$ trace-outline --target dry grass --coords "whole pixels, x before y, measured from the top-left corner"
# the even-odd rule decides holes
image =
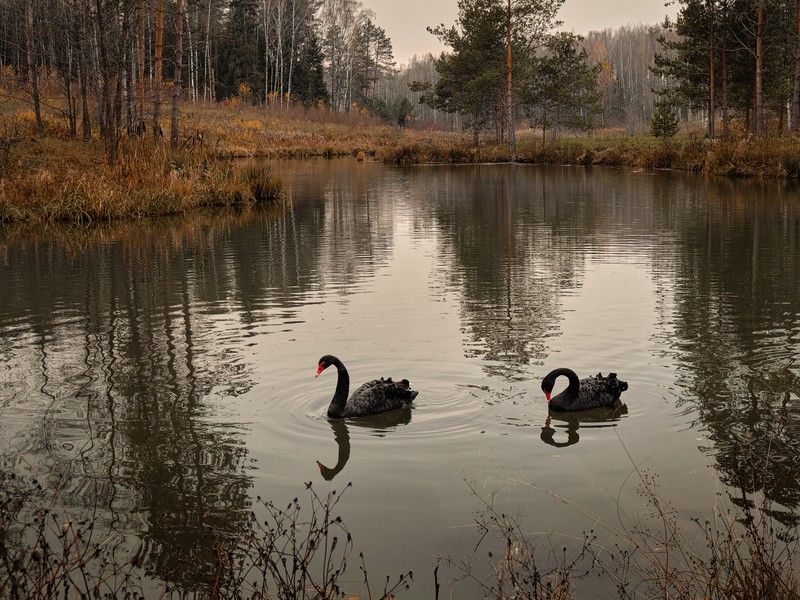
[[[91,144],[83,146],[58,140],[45,139],[39,142],[30,142],[25,159],[9,169],[5,177],[0,178],[0,221],[61,221],[86,222],[182,213],[203,206],[226,206],[250,204],[277,198],[280,192],[280,182],[263,170],[256,172],[231,161],[220,159],[208,147],[170,151],[161,144],[148,140],[124,140],[120,146],[120,162],[109,167],[102,158],[102,150]]]
[[[296,106],[282,106],[278,103],[261,107],[237,104],[231,107],[194,105],[184,113],[183,126],[187,132],[202,132],[207,142],[218,155],[229,157],[298,158],[317,156],[342,156],[355,155],[360,149],[373,155],[396,144],[403,135],[403,131],[384,124],[376,117],[364,112],[333,113],[324,108]]]
[[[517,151],[512,158],[505,145],[488,143],[475,146],[469,133],[414,130],[385,125],[367,112],[333,113],[323,107],[306,107],[273,103],[258,108],[237,99],[220,104],[187,104],[183,108],[181,146],[173,152],[168,145],[149,136],[122,138],[118,148],[120,161],[112,167],[107,166],[101,142],[71,139],[64,121],[45,114],[46,139],[38,139],[33,111],[9,100],[0,106],[0,222],[68,220],[78,222],[183,213],[198,207],[240,205],[276,197],[281,184],[262,171],[256,175],[248,166],[243,174],[234,159],[249,158],[367,156],[393,164],[503,162],[511,160],[534,163],[599,165],[681,169],[717,175],[780,178],[800,178],[800,145],[790,138],[750,139],[741,128],[733,128],[729,141],[710,141],[691,133],[663,141],[646,136],[628,137],[615,130],[598,130],[589,136],[560,138],[557,142],[542,143],[541,133],[531,129],[519,130]],[[169,124],[165,118],[160,125],[167,133]]]

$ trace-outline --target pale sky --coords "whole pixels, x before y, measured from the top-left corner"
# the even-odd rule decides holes
[[[457,0],[361,0],[363,6],[374,11],[376,15],[375,24],[384,29],[392,42],[396,61],[398,66],[408,61],[414,54],[421,55],[427,52],[439,53],[443,48],[435,37],[427,32],[426,27],[443,23],[448,26],[455,24],[457,13]],[[665,0],[565,0],[557,19],[564,22],[564,30],[582,34],[591,31],[617,27],[628,24],[659,24],[668,13],[673,18],[676,13],[676,6],[664,7]]]

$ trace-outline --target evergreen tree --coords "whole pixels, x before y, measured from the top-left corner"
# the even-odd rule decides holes
[[[709,137],[715,136],[716,112],[722,111],[723,127],[727,126],[729,108],[736,110],[749,125],[752,131],[759,135],[764,132],[765,110],[772,108],[780,123],[791,98],[798,39],[796,2],[784,0],[679,0],[681,5],[674,28],[679,38],[673,41],[661,40],[666,53],[656,56],[654,73],[672,79],[674,85],[669,92],[669,98],[690,108],[703,110],[707,117]]]
[[[386,35],[385,30],[376,25],[368,18],[361,28],[358,41],[359,49],[356,55],[357,65],[355,86],[358,90],[358,97],[362,103],[369,99],[375,100],[378,95],[378,83],[395,73],[395,64],[391,39]]]
[[[395,103],[394,116],[397,125],[403,127],[409,124],[414,119],[412,103],[407,97],[403,97]]]
[[[663,100],[657,103],[655,112],[651,124],[651,133],[654,137],[661,138],[673,137],[678,131],[679,118],[674,106],[669,102]]]
[[[493,0],[459,0],[459,27],[446,28],[442,25],[428,30],[452,49],[452,53],[443,53],[437,61],[436,68],[440,78],[425,98],[433,107],[450,112],[459,112],[471,116],[474,136],[477,143],[481,130],[490,120],[499,106],[503,90],[505,62],[503,16],[502,7]]]
[[[228,97],[237,95],[243,90],[248,90],[258,98],[258,91],[264,88],[264,76],[260,58],[263,54],[264,48],[260,42],[257,0],[231,0],[229,18],[219,50],[219,62],[217,71],[219,91],[218,97]]]
[[[601,111],[597,80],[602,65],[588,66],[586,49],[578,49],[581,38],[571,33],[562,32],[548,37],[545,43],[545,51],[541,56],[537,56],[531,63],[531,74],[526,80],[522,96],[528,114],[543,131],[543,140],[546,132],[550,128],[554,136],[559,125],[572,129],[585,130],[592,126],[594,116]]]
[[[315,32],[309,28],[303,35],[293,72],[293,95],[305,105],[309,106],[318,102],[329,103],[329,96],[324,77],[323,54]]]
[[[514,147],[514,135],[518,90],[524,85],[529,63],[546,38],[547,32],[557,25],[555,15],[564,0],[458,0],[459,12],[457,25],[449,28],[442,25],[428,30],[453,50],[451,54],[442,54],[437,63],[437,68],[440,78],[424,95],[425,100],[438,109],[470,115],[476,140],[480,130],[490,123],[494,124],[498,139],[508,138],[510,152]]]

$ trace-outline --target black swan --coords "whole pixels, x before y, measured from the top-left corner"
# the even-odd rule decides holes
[[[551,410],[558,411],[581,411],[596,408],[614,406],[623,391],[627,390],[628,386],[627,382],[617,379],[616,373],[610,373],[606,378],[600,373],[595,377],[590,377],[579,380],[575,372],[567,368],[560,368],[549,372],[542,381],[541,387],[545,394]],[[551,398],[551,394],[556,380],[560,375],[565,375],[569,380],[569,385],[566,390]]]
[[[406,379],[396,382],[389,378],[370,381],[364,384],[353,392],[348,399],[349,385],[349,375],[343,364],[336,356],[326,355],[319,359],[316,377],[330,365],[335,365],[338,372],[337,386],[327,412],[328,418],[344,418],[365,416],[384,412],[408,406],[419,393],[410,389],[410,382]]]

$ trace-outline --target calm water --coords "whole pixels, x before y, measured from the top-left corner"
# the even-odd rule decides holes
[[[688,174],[506,165],[398,169],[346,161],[275,163],[291,200],[285,206],[240,214],[197,214],[178,219],[87,227],[25,227],[0,230],[0,456],[3,474],[54,490],[70,515],[92,514],[122,554],[137,554],[150,576],[189,585],[198,579],[184,567],[187,559],[202,565],[211,534],[234,535],[258,496],[282,504],[306,496],[305,481],[320,493],[354,484],[337,507],[353,535],[356,549],[346,580],[359,591],[358,551],[364,552],[372,582],[413,569],[412,597],[433,597],[433,569],[437,556],[467,558],[480,538],[473,516],[490,497],[503,512],[519,514],[524,531],[574,550],[599,519],[630,529],[629,517],[646,512],[634,466],[656,475],[660,493],[692,532],[690,518],[703,517],[740,482],[752,498],[766,493],[784,522],[800,512],[800,208],[797,186],[703,178]],[[318,357],[329,352],[346,362],[354,385],[381,375],[408,378],[419,393],[414,409],[365,421],[330,422],[324,415],[337,378],[331,369],[314,379]],[[549,418],[538,381],[557,366],[570,366],[582,376],[615,370],[629,385],[620,413]],[[448,596],[470,597],[470,583],[448,584],[460,571],[443,565],[438,576]]]

